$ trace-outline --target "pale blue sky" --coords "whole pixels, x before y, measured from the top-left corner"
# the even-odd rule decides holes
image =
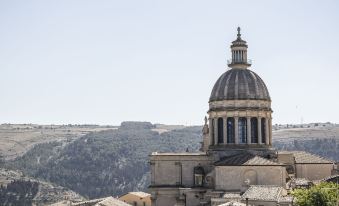
[[[0,123],[42,123],[46,124],[79,123],[116,124],[126,120],[143,120],[155,123],[176,124],[201,124],[208,108],[209,95],[216,80],[227,69],[226,61],[230,56],[230,42],[236,38],[236,26],[242,26],[242,36],[249,44],[249,57],[254,61],[251,69],[261,76],[268,86],[272,101],[274,123],[300,123],[301,119],[305,122],[329,121],[339,123],[339,51],[339,2],[334,0],[314,1],[225,1],[172,0],[164,1],[154,1],[130,0],[112,1],[56,0],[30,1],[0,0]]]

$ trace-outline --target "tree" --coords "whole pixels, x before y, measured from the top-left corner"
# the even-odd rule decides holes
[[[330,182],[330,183],[325,182],[314,186],[308,189],[297,189],[293,190],[292,195],[296,198],[297,202],[296,200],[297,205],[302,206],[335,206],[337,203],[339,197],[337,196],[339,188],[339,184],[334,183]]]

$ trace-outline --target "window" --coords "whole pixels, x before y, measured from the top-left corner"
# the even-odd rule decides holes
[[[251,120],[251,143],[258,143],[258,119],[256,117],[252,117]]]
[[[195,186],[202,186],[203,184],[203,176],[198,174],[195,174]]]
[[[233,117],[229,117],[228,119],[227,117],[227,143],[235,143],[234,132],[235,132],[234,127],[234,119]]]
[[[240,143],[245,144],[243,143],[247,143],[247,119],[244,117],[240,117],[239,119],[238,126],[239,142]]]
[[[199,166],[198,166],[194,168],[194,185],[198,187],[199,187],[203,186],[203,182],[204,176],[205,175],[203,167]]]
[[[264,143],[266,143],[266,123],[265,118],[261,118],[261,133],[262,143],[266,144]]]
[[[219,144],[224,142],[223,139],[224,138],[223,129],[224,124],[223,122],[223,118],[218,118],[218,142]]]

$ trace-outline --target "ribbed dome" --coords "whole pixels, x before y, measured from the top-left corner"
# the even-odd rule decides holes
[[[210,101],[227,100],[270,100],[269,93],[265,84],[261,78],[254,72],[248,69],[230,69],[223,74],[217,81],[214,86],[210,97]]]

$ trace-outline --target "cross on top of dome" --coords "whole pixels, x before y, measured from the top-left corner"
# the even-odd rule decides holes
[[[237,28],[238,34],[237,35],[238,39],[241,39],[241,32],[240,34],[241,28],[239,27]]]

